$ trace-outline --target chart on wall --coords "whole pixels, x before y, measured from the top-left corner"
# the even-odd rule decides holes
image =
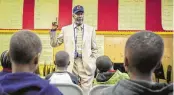
[[[0,45],[1,43],[0,50],[0,54],[2,54],[2,52],[6,51],[4,50],[9,50],[10,39],[12,35],[13,34],[0,34],[0,43],[1,41]]]
[[[50,39],[49,35],[45,34],[40,34],[39,36],[42,42],[42,53],[41,54],[39,63],[42,64],[51,64],[53,61],[53,49],[50,44]]]
[[[104,40],[104,35],[97,35],[96,37],[96,41],[98,50],[98,54],[99,56],[104,55],[104,43],[105,45]]]

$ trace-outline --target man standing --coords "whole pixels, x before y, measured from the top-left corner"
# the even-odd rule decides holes
[[[90,90],[90,88],[91,88],[94,75],[94,74],[96,67],[95,61],[97,57],[97,51],[98,51],[95,38],[96,38],[96,36],[95,29],[92,27],[83,23],[84,17],[84,9],[82,6],[78,5],[73,8],[73,13],[74,23],[70,25],[63,27],[60,34],[59,34],[57,38],[56,35],[57,23],[53,23],[52,29],[50,33],[50,43],[52,47],[55,47],[63,43],[64,41],[64,47],[66,52],[69,54],[71,63],[70,64],[67,71],[72,72],[80,78],[80,83],[82,88],[85,92]]]

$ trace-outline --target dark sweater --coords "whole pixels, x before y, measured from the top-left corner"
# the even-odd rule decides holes
[[[22,72],[24,73],[13,73],[7,74],[4,76],[0,78],[0,84],[4,91],[5,92],[11,95],[62,95],[62,94],[55,86],[51,85],[50,85],[48,81],[44,80],[38,76],[32,73],[26,73]]]
[[[3,69],[0,73],[0,77],[1,77],[9,73],[11,73],[11,69],[5,69],[7,68]]]
[[[173,95],[173,84],[168,85],[165,83],[152,83],[145,81],[138,81],[126,80],[123,80],[119,81],[117,85],[107,88],[102,91],[101,95]]]

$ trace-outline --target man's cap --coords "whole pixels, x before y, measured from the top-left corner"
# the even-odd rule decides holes
[[[78,12],[84,12],[84,10],[83,6],[79,5],[75,6],[73,9],[73,13],[76,14]]]

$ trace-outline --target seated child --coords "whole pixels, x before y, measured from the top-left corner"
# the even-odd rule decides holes
[[[70,63],[69,58],[69,54],[67,52],[63,51],[60,51],[56,54],[55,59],[55,64],[57,68],[57,71],[52,73],[48,75],[47,75],[45,79],[48,80],[50,80],[51,85],[53,83],[72,83],[77,84],[79,83],[78,78],[74,75],[68,72],[67,69],[67,68]]]
[[[97,58],[96,63],[97,68],[99,72],[97,75],[95,80],[94,81],[94,85],[99,84],[115,84],[120,80],[125,79],[129,79],[129,78],[128,74],[124,73],[123,73],[118,70],[115,71],[113,68],[113,64],[108,56],[101,56]]]

